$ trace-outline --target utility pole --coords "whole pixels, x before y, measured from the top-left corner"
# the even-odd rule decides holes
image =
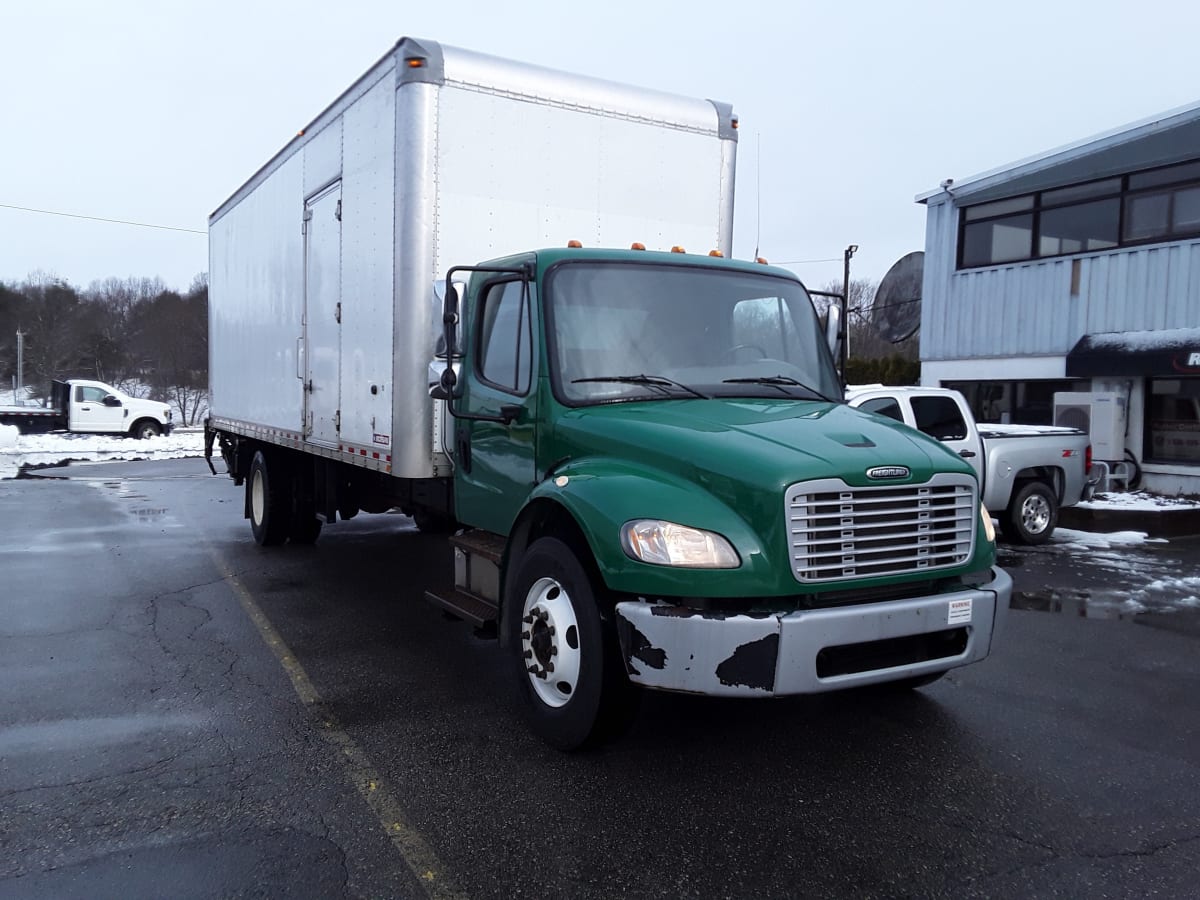
[[[849,287],[850,283],[850,261],[859,248],[857,244],[848,246],[844,253],[844,277],[842,297],[842,325],[844,336],[841,345],[841,369],[844,378],[849,355],[850,329]]]
[[[23,340],[24,336],[19,327],[16,333],[17,343],[17,368],[16,385],[14,399],[14,403],[18,400],[23,390]]]

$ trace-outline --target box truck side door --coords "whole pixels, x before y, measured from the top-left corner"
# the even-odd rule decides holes
[[[535,449],[537,409],[534,323],[529,283],[510,277],[486,281],[478,294],[479,300],[472,308],[468,339],[471,343],[461,408],[469,414],[509,418],[507,422],[461,418],[456,421],[455,441],[456,475],[456,515],[459,521],[502,534],[507,533],[535,482]]]
[[[306,201],[304,229],[305,300],[304,321],[304,435],[311,441],[335,445],[339,439],[341,328],[341,184],[335,183]]]

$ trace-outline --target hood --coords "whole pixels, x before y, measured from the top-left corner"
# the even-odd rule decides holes
[[[787,486],[805,480],[838,476],[854,487],[885,483],[867,478],[866,470],[879,466],[903,466],[911,472],[908,478],[888,479],[887,485],[923,482],[936,472],[974,473],[968,464],[938,442],[891,419],[853,409],[839,402],[753,399],[688,399],[614,404],[573,409],[561,416],[555,430],[558,457],[578,458],[599,455],[629,459],[684,477],[729,500],[743,493],[747,485],[779,497]]]

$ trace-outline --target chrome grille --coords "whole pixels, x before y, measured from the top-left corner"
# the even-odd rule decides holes
[[[851,487],[838,478],[792,484],[785,497],[793,572],[798,581],[807,583],[839,581],[937,570],[963,564],[973,553],[978,511],[975,483],[971,476],[942,473],[921,484]]]

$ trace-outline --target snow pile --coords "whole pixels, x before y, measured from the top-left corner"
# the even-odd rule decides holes
[[[1200,500],[1189,497],[1169,497],[1150,494],[1144,491],[1125,493],[1107,493],[1097,494],[1090,500],[1077,503],[1079,508],[1102,510],[1141,511],[1158,511],[1200,508]]]
[[[204,435],[202,430],[177,430],[170,435],[141,440],[124,437],[83,434],[54,434],[28,435],[16,434],[16,429],[9,426],[0,426],[0,479],[15,478],[23,466],[46,466],[69,460],[103,461],[110,460],[167,459],[203,456]]]
[[[1081,531],[1059,527],[1055,529],[1051,539],[1052,543],[1065,545],[1070,549],[1086,550],[1093,549],[1105,550],[1109,549],[1135,547],[1149,543],[1166,544],[1167,540],[1159,538],[1150,538],[1146,532],[1132,531],[1121,531],[1106,533],[1097,533]]]

